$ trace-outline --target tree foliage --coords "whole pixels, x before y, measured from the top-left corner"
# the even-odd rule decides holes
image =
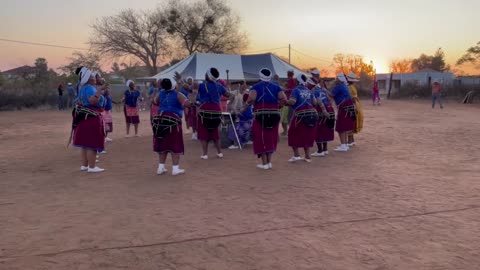
[[[369,76],[374,76],[374,67],[372,62],[368,63],[365,62],[362,56],[358,55],[348,54],[347,55],[339,53],[334,56],[333,60],[335,67],[337,73],[343,73],[347,74],[353,72],[358,76],[365,74]]]
[[[475,64],[480,63],[480,42],[479,42],[475,45],[477,46],[470,47],[462,57],[457,61],[457,65],[461,65],[466,63],[470,63]]]
[[[168,31],[177,42],[188,54],[192,54],[196,52],[217,53],[239,53],[247,47],[248,41],[246,34],[240,31],[240,18],[232,12],[231,8],[223,0],[202,0],[192,3],[175,0],[170,0],[163,17],[162,24],[166,25]]]
[[[397,59],[399,60],[395,60],[390,63],[390,71],[394,73],[407,73],[412,72],[412,59]]]
[[[38,82],[47,80],[49,77],[48,63],[46,59],[41,57],[40,57],[36,59],[34,64],[35,76],[35,81],[37,81]]]
[[[77,67],[81,66],[85,66],[94,71],[100,71],[101,73],[100,55],[93,52],[83,53],[77,51],[72,53],[72,56],[68,58],[69,63],[63,66],[59,67],[59,70],[63,73],[69,76],[74,75],[74,73]]]
[[[413,71],[419,71],[423,69],[429,68],[440,72],[444,72],[449,70],[451,68],[446,64],[445,59],[445,55],[442,49],[440,47],[435,53],[435,54],[430,56],[425,54],[420,55],[418,58],[412,60],[412,62],[411,66]]]

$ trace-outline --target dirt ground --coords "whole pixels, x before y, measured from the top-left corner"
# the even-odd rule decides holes
[[[274,170],[261,172],[255,168],[256,159],[251,150],[226,150],[224,159],[200,160],[200,145],[185,134],[187,152],[181,162],[188,174],[179,177],[155,175],[157,161],[153,152],[147,114],[142,114],[141,138],[124,138],[124,122],[120,112],[114,112],[114,142],[108,145],[108,154],[102,156],[100,165],[106,169],[106,173],[94,175],[79,172],[79,149],[64,149],[71,120],[66,112],[0,112],[0,269],[227,269],[293,269],[376,269],[480,269],[480,155],[478,142],[480,137],[480,108],[451,103],[443,110],[432,111],[427,102],[390,101],[376,108],[365,101],[365,130],[357,137],[358,145],[350,153],[334,153],[326,158],[316,158],[313,163],[288,164],[287,160],[291,155],[285,138],[281,138],[279,151],[274,157]]]

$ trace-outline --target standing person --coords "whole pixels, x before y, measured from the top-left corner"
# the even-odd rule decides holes
[[[249,94],[246,90],[246,83],[244,82],[240,86],[237,94],[236,94],[232,103],[232,113],[236,116],[236,120],[235,125],[230,127],[228,136],[230,140],[235,143],[228,148],[231,149],[238,149],[237,143],[234,130],[234,128],[239,138],[242,148],[249,140],[250,142],[253,117],[253,106],[250,106],[244,109],[245,103],[248,100]]]
[[[139,138],[138,131],[138,126],[140,122],[139,115],[139,109],[137,105],[138,100],[140,97],[140,92],[135,88],[135,84],[132,80],[128,80],[126,84],[128,88],[124,93],[123,101],[125,102],[124,109],[125,116],[126,122],[126,136],[128,139],[130,132],[130,127],[133,123],[135,131],[135,136]]]
[[[76,109],[73,126],[74,126],[73,145],[82,149],[81,150],[82,164],[80,170],[89,172],[90,173],[97,173],[102,172],[105,170],[96,166],[96,153],[104,150],[105,138],[103,122],[101,112],[105,101],[104,97],[100,95],[100,91],[97,91],[95,78],[90,70],[84,70],[81,76],[79,96],[78,97],[80,105]]]
[[[106,142],[110,142],[114,140],[108,137],[108,134],[113,132],[113,118],[111,112],[112,108],[113,100],[110,89],[103,79],[102,80],[102,85],[104,86],[103,95],[105,98],[105,105],[103,113],[102,113],[105,124],[105,132]]]
[[[304,74],[299,74],[296,79],[298,84],[297,88],[294,89],[287,103],[292,106],[293,114],[289,127],[288,134],[288,144],[293,150],[293,156],[288,162],[296,162],[302,160],[311,163],[310,148],[314,145],[316,127],[318,120],[318,115],[315,107],[317,103],[311,89],[315,84],[312,80],[308,80]],[[299,148],[303,148],[304,150],[305,158],[300,157]]]
[[[243,110],[244,111],[248,110],[251,105],[253,105],[254,117],[252,126],[253,146],[254,153],[262,160],[262,164],[258,164],[257,168],[265,170],[272,169],[272,154],[276,152],[279,136],[279,125],[281,120],[280,105],[286,103],[286,97],[282,88],[276,84],[271,82],[272,74],[271,70],[264,68],[259,71],[260,81],[250,89],[248,99],[245,103]]]
[[[68,98],[67,107],[72,109],[74,101],[75,97],[75,91],[73,87],[71,82],[70,81],[67,85],[67,90]]]
[[[228,102],[229,98],[225,96],[222,96],[221,99],[220,103],[221,105],[221,110],[222,112],[226,112],[228,111],[227,106],[228,108]],[[229,91],[227,84],[225,80],[219,80],[218,82],[228,91]]]
[[[58,109],[61,110],[59,111],[64,110],[64,96],[63,98],[64,91],[64,87],[63,83],[60,83],[58,86],[57,91],[58,89]]]
[[[329,94],[333,97],[335,102],[337,106],[337,117],[335,127],[335,129],[339,135],[341,143],[341,145],[333,150],[339,152],[347,152],[349,149],[347,139],[347,134],[351,132],[355,129],[356,112],[354,103],[350,95],[349,89],[347,85],[348,83],[346,76],[342,73],[337,75],[336,81],[336,85]]]
[[[184,147],[182,125],[182,117],[184,106],[188,107],[191,103],[184,95],[176,90],[176,83],[173,79],[166,78],[161,81],[161,87],[162,89],[157,97],[157,101],[159,104],[159,110],[158,115],[154,117],[152,124],[154,135],[153,150],[159,154],[159,163],[157,173],[159,175],[166,173],[165,163],[169,152],[171,154],[173,166],[172,175],[177,175],[185,173],[185,171],[179,167],[180,155],[184,155]]]
[[[363,109],[361,105],[357,90],[355,86],[355,83],[359,81],[355,73],[351,72],[347,77],[351,97],[355,105],[356,113],[356,118],[355,127],[353,131],[354,132],[349,133],[348,138],[348,146],[350,147],[356,145],[355,139],[354,138],[354,134],[356,134],[360,133],[363,128],[364,117],[363,116]]]
[[[328,94],[323,80],[320,84],[316,84],[313,90],[314,95],[318,103],[317,107],[316,107],[319,114],[319,120],[316,127],[316,136],[315,141],[317,145],[317,152],[313,153],[312,156],[317,157],[323,157],[329,154],[328,149],[328,143],[334,140],[335,114],[335,112],[328,97]]]
[[[439,104],[441,109],[443,109],[443,105],[441,93],[442,88],[440,83],[436,81],[432,85],[432,109],[436,108],[435,107],[436,102],[438,101]]]
[[[151,86],[149,90],[149,94],[150,112],[150,122],[152,122],[154,115],[155,117],[158,113],[159,106],[158,101],[158,99],[157,99],[160,92],[160,88],[159,88],[161,83],[161,79],[156,80],[158,81],[152,82]]]
[[[288,125],[291,119],[292,115],[292,109],[288,106],[284,106],[281,110],[282,118],[281,123],[282,121],[282,127],[283,131],[281,135],[283,136],[287,136],[288,134]],[[289,70],[287,73],[287,81],[284,88],[284,92],[286,96],[287,99],[289,99],[291,94],[293,90],[297,85],[296,81],[294,77],[294,70]]]
[[[230,97],[230,94],[226,88],[217,82],[219,78],[220,74],[217,69],[212,67],[206,73],[205,78],[205,82],[199,85],[197,100],[201,103],[198,109],[198,140],[201,141],[203,153],[201,159],[208,160],[208,145],[209,141],[213,141],[217,150],[217,158],[223,158],[220,142],[219,127],[221,123],[222,115],[220,104],[220,100],[222,96]]]
[[[191,128],[192,130],[192,140],[196,140],[198,139],[197,130],[197,108],[195,103],[194,103],[190,106],[185,108],[185,114],[186,124],[187,128]],[[181,92],[190,100],[195,100],[196,96],[196,91],[195,93],[193,92],[194,88],[194,81],[193,77],[187,77],[186,82],[183,86]]]
[[[380,101],[379,88],[377,80],[376,82],[375,80],[374,85],[372,91],[372,97],[373,105],[380,105]]]

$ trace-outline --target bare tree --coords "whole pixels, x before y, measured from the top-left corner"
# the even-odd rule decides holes
[[[93,34],[90,40],[90,44],[94,49],[103,54],[107,54],[114,57],[131,56],[135,57],[146,65],[149,71],[150,75],[156,75],[160,56],[167,54],[166,53],[167,44],[166,39],[167,35],[166,30],[163,24],[162,14],[159,9],[149,12],[137,12],[131,9],[127,9],[113,16],[104,17],[96,21],[93,25]]]
[[[193,3],[187,3],[183,1],[171,0],[165,8],[165,16],[161,23],[167,25],[167,29],[170,34],[177,39],[181,46],[188,54],[192,54],[196,52],[219,53],[239,53],[248,47],[248,39],[246,34],[240,31],[240,18],[232,12],[231,8],[222,0],[203,0]]]
[[[333,60],[335,68],[337,73],[343,73],[347,74],[353,72],[358,76],[363,73],[364,73],[372,77],[374,72],[374,67],[372,62],[368,63],[365,63],[363,58],[361,55],[347,54],[347,55],[339,53],[334,55]]]

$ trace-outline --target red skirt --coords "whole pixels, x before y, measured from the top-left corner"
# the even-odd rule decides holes
[[[202,120],[199,114],[197,117],[198,124],[197,128],[198,136],[198,140],[203,141],[215,141],[215,142],[219,140],[219,130],[218,128],[214,129],[209,129],[205,127],[202,123]],[[213,103],[204,103],[199,107],[199,111],[205,110],[210,111],[222,112],[219,104]]]
[[[105,111],[101,113],[104,121],[105,129],[105,131],[109,133],[113,132],[113,117],[112,119],[111,111]]]
[[[254,118],[252,126],[253,148],[255,154],[259,155],[277,152],[276,151],[279,138],[279,123],[271,129],[267,129],[263,128],[261,124]],[[256,104],[254,110],[265,109],[279,109],[278,104]]]
[[[186,114],[187,128],[192,128],[193,130],[197,130],[197,108],[194,106],[193,106],[189,108]]]
[[[128,124],[139,124],[140,122],[139,118],[138,109],[137,107],[132,107],[125,105],[124,108],[124,112],[127,125]]]
[[[316,137],[315,142],[318,143],[322,143],[329,142],[334,140],[334,128],[329,128],[326,123],[326,119],[322,119],[324,120],[319,121],[316,128]],[[335,113],[333,107],[329,104],[330,105],[325,105],[327,112],[331,113]],[[320,113],[322,112],[320,108],[317,108],[318,112]]]
[[[290,123],[288,131],[288,144],[290,147],[307,148],[313,147],[316,135],[316,127],[309,127],[301,121],[296,117],[295,113],[300,110],[311,109],[315,109],[311,106],[303,106],[296,109],[293,113]]]
[[[350,116],[346,109],[348,107],[354,106],[354,104],[352,100],[347,100],[338,105],[338,110],[335,130],[340,133],[349,132],[353,131],[355,128],[356,120]]]
[[[105,147],[105,132],[103,119],[100,112],[97,111],[99,115],[96,117],[91,117],[85,120],[82,120],[76,128],[75,127],[73,138],[73,145],[77,147],[98,151],[103,151]]]
[[[165,135],[163,139],[159,139],[153,136],[153,151],[159,153],[167,153],[184,154],[184,148],[183,133],[181,119],[175,113],[164,112],[163,115],[165,115],[176,118],[181,122],[175,127],[171,128],[170,132],[166,135]]]

